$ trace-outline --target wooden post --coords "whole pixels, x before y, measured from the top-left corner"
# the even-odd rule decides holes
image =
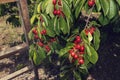
[[[17,4],[18,6],[21,17],[22,23],[23,28],[24,26],[24,30],[26,41],[26,42],[29,46],[29,43],[28,34],[31,28],[30,26],[30,22],[29,13],[28,9],[27,0],[18,0]]]
[[[27,0],[17,0],[19,1],[18,4],[18,5],[22,19],[22,25],[24,25],[24,31],[27,44],[29,45],[28,32],[29,34],[30,28],[31,30],[30,23],[29,12],[27,6]],[[34,73],[35,75],[34,80],[39,80],[38,69],[37,65],[36,67],[33,61],[31,61],[33,67]]]

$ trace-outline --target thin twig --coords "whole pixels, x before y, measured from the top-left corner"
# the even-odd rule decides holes
[[[85,28],[87,28],[87,27],[89,23],[90,18],[92,14],[92,11],[95,5],[93,5],[93,6],[90,10],[90,14],[89,14],[87,19],[86,22]]]

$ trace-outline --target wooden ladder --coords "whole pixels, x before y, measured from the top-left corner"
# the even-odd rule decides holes
[[[21,52],[26,50],[26,52],[29,48],[28,33],[30,30],[30,24],[29,13],[28,9],[27,0],[0,0],[0,4],[11,3],[12,2],[16,2],[17,3],[21,18],[22,22],[22,25],[24,29],[25,39],[26,37],[26,42],[24,43],[11,48],[4,51],[1,51],[0,54],[0,60],[4,58],[6,58],[17,53]],[[29,66],[22,68],[22,69],[10,74],[9,75],[4,77],[1,79],[0,80],[7,80],[12,79],[12,78],[17,76],[27,71],[32,69],[34,67]]]

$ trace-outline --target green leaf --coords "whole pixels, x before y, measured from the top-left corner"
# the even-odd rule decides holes
[[[67,53],[68,53],[68,52],[73,46],[73,44],[72,43],[68,43],[65,48],[62,48],[59,53],[59,57],[61,57]]]
[[[116,4],[114,0],[109,0],[110,3],[109,8],[109,12],[107,16],[110,20],[111,19],[115,17],[118,13],[118,9]]]
[[[84,65],[81,65],[79,68],[80,72],[84,74],[85,75],[89,73],[88,71],[88,67],[87,69],[86,65],[82,64]]]
[[[36,14],[35,14],[31,17],[30,22],[32,25],[34,23],[36,18]]]
[[[81,35],[81,39],[82,38],[84,42],[89,44],[89,42],[84,30],[83,30],[80,35]]]
[[[54,22],[54,30],[57,35],[61,34],[60,33],[60,29],[59,20],[58,22],[57,17],[55,17]]]
[[[96,3],[97,11],[99,11],[101,10],[101,5],[99,0],[96,0],[95,5]]]
[[[109,0],[100,0],[100,3],[105,17],[109,12],[109,6],[110,4]]]
[[[98,50],[100,43],[100,32],[97,27],[96,29],[93,36],[94,36],[94,42],[93,40],[94,46],[94,47],[97,51]]]
[[[85,4],[85,0],[82,0],[78,3],[80,4],[76,7],[75,12],[75,16],[77,19],[81,11],[84,4]]]
[[[47,35],[51,37],[55,37],[56,34],[55,33],[52,29],[48,28],[46,28],[47,34]]]
[[[42,50],[42,48],[38,46],[38,50],[35,52],[34,53],[33,60],[35,64],[35,65],[39,65],[46,57],[46,53],[45,52],[43,48]]]
[[[94,64],[98,61],[98,55],[95,49],[91,46],[87,44],[85,45],[88,56],[89,61]]]
[[[41,2],[40,2],[37,7],[37,12],[40,13],[41,9]]]
[[[80,73],[76,72],[78,71],[73,71],[74,75],[76,79],[77,80],[82,80]]]
[[[59,23],[61,31],[65,34],[69,33],[69,32],[68,28],[67,23],[64,18],[60,17],[60,23]]]
[[[120,0],[116,0],[118,3],[120,6]]]
[[[45,0],[47,1],[45,5],[47,5],[46,8],[46,13],[50,15],[52,17],[54,17],[53,13],[54,7],[53,3],[52,5],[52,0]]]
[[[47,17],[43,14],[41,14],[42,17],[46,25],[47,27],[48,25],[48,21]]]
[[[99,20],[100,24],[102,25],[106,25],[110,22],[109,19],[102,14],[101,14],[98,20]]]
[[[29,58],[32,59],[33,59],[34,54],[35,50],[34,44],[32,44],[31,46],[30,44],[29,51]]]
[[[65,15],[69,20],[71,13],[71,11],[69,5],[63,0],[63,11]]]
[[[34,36],[32,32],[32,30],[35,28],[33,28],[29,31],[28,36],[29,40],[31,40],[35,37]]]

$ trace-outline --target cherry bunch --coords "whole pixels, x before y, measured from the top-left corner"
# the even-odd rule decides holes
[[[79,65],[85,64],[84,63],[84,57],[83,56],[85,52],[85,49],[84,44],[80,36],[76,36],[74,42],[74,47],[71,49],[69,51],[70,54],[69,54],[73,59],[72,58],[73,62],[77,60]]]
[[[89,7],[93,7],[95,4],[95,0],[88,0],[88,5]]]
[[[53,14],[56,16],[58,15],[59,17],[60,15],[64,16],[64,14],[61,7],[62,5],[62,1],[60,0],[56,1],[58,0],[53,0],[52,2],[54,6]],[[56,6],[58,3],[59,9],[57,11]]]
[[[37,40],[36,44],[39,45],[39,46],[44,48],[46,52],[49,52],[51,49],[49,45],[45,43],[44,42],[38,35],[38,32],[36,28],[32,30],[32,32],[34,35],[34,39]],[[46,35],[47,33],[45,29],[41,31],[40,34],[42,35]],[[56,38],[50,38],[50,42],[49,40],[50,43],[56,41]]]
[[[87,28],[85,29],[85,33],[87,36],[89,32],[92,36],[93,34],[96,29],[96,28],[92,26],[93,27]]]

